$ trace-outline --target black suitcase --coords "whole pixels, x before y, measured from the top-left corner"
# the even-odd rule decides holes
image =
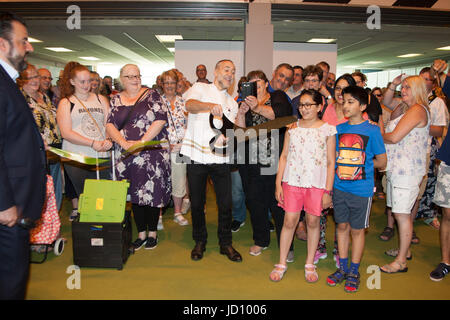
[[[77,220],[72,222],[73,256],[74,264],[83,267],[116,268],[121,271],[130,254],[134,252],[131,244],[132,232],[130,212],[126,211],[124,219],[122,223],[103,223],[80,222]]]

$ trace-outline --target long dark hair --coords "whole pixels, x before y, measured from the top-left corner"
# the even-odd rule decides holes
[[[306,89],[302,91],[299,97],[299,104],[300,106],[300,101],[303,95],[309,95],[312,99],[317,105],[322,105],[322,107],[324,103],[322,94],[318,91],[314,89]],[[322,117],[322,111],[319,111],[318,116],[320,120]],[[301,114],[299,110],[296,111],[300,114],[301,117]]]
[[[346,80],[348,82],[349,86],[356,86],[356,82],[352,76],[351,74],[347,73],[345,74],[344,74],[337,79],[336,79],[335,83],[334,88],[335,89],[337,82],[342,79]]]

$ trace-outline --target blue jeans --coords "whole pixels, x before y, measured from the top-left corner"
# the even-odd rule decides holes
[[[243,190],[242,183],[239,171],[237,170],[231,172],[231,176],[232,198],[232,212],[233,220],[236,220],[243,223],[246,219],[246,212],[245,195]]]
[[[52,177],[54,185],[55,196],[56,200],[57,210],[59,211],[61,207],[62,199],[62,181],[61,166],[60,162],[57,162],[53,164],[49,164],[49,173]]]

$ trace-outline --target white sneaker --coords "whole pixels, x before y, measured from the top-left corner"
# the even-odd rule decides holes
[[[294,262],[294,251],[289,251],[287,257],[286,262],[290,263]]]
[[[71,221],[71,222],[75,220],[76,220],[77,216],[78,218],[79,212],[78,214],[78,209],[73,209],[69,217],[69,221]]]
[[[175,215],[174,213],[174,218],[173,220],[181,226],[185,226],[189,224],[187,220],[183,217],[181,213],[176,213]]]
[[[190,200],[188,199],[183,199],[182,205],[181,208],[181,212],[182,214],[186,214],[189,211],[190,207]]]
[[[160,216],[158,221],[157,230],[164,230],[164,228],[162,220],[162,216]]]

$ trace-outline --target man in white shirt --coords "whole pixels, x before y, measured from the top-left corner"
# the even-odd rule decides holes
[[[234,62],[227,60],[221,60],[216,65],[214,72],[214,82],[210,84],[196,82],[186,93],[185,98],[186,102],[185,107],[189,113],[186,132],[181,149],[181,154],[189,158],[191,162],[187,164],[187,174],[190,193],[193,231],[193,238],[196,244],[191,253],[191,259],[196,261],[203,258],[203,254],[206,249],[207,233],[204,208],[206,199],[206,190],[207,176],[211,176],[216,194],[216,199],[218,207],[218,235],[221,254],[225,254],[231,261],[242,262],[242,257],[232,246],[232,237],[231,226],[232,218],[231,177],[228,157],[214,154],[209,145],[209,141],[217,135],[210,126],[209,121],[210,114],[218,118],[226,117],[238,126],[245,127],[245,108],[240,109],[234,99],[226,91],[234,84],[235,70]]]
[[[436,182],[435,165],[434,161],[439,147],[438,139],[443,136],[444,130],[448,123],[449,119],[447,108],[445,102],[439,97],[437,97],[433,90],[434,78],[430,74],[430,67],[426,67],[421,70],[419,75],[425,80],[429,101],[431,120],[427,152],[429,160],[427,169],[428,173],[427,177],[422,181],[421,188],[421,193],[419,194],[418,201],[420,200],[420,204],[416,203],[413,209],[413,214],[417,213],[417,218],[424,218],[425,223],[429,224],[436,229],[439,229],[439,221],[437,218],[437,212],[433,203],[432,202]]]

